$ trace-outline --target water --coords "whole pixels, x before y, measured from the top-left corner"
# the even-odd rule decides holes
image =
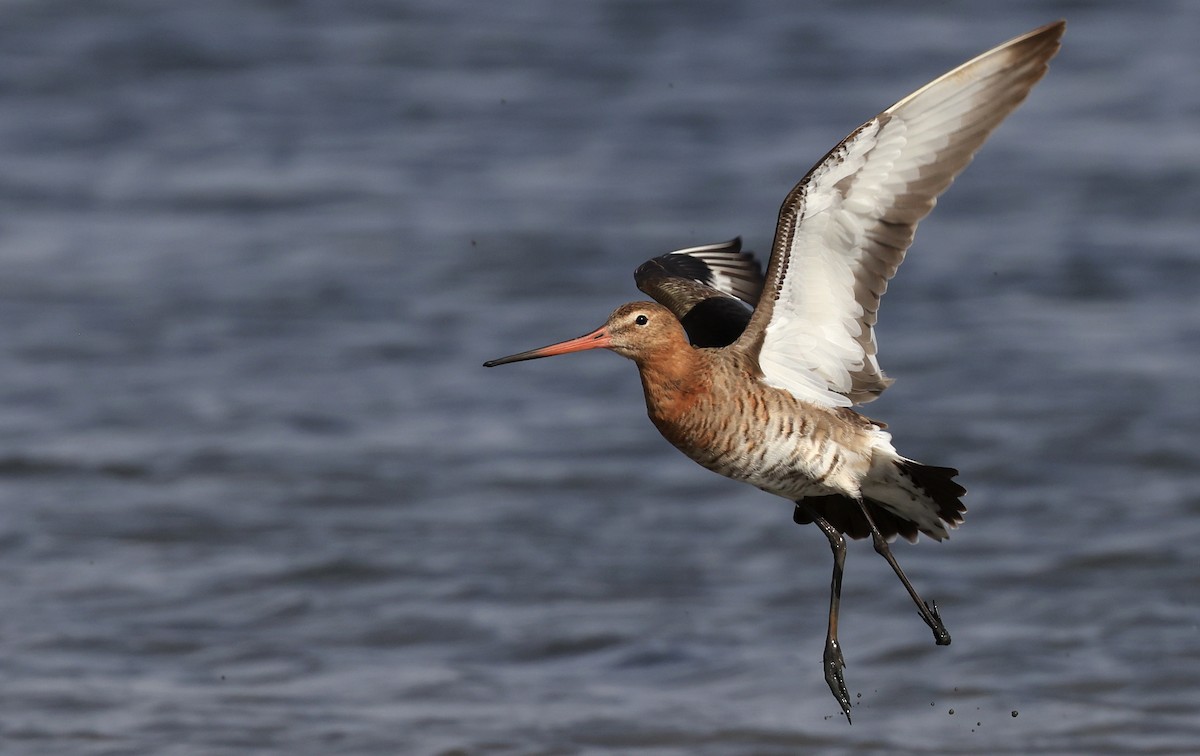
[[[562,754],[1192,752],[1200,740],[1200,471],[1195,453],[1200,207],[1200,10],[1188,3],[1005,3],[951,15],[941,3],[858,3],[803,10],[793,3],[417,2],[168,4],[42,0],[0,7],[0,753],[9,754]],[[919,591],[938,600],[955,644],[938,649],[883,561],[857,542],[848,559],[842,627],[855,724],[844,723],[819,673],[830,556],[819,530],[791,525],[789,504],[702,471],[665,444],[646,421],[633,366],[597,353],[484,371],[482,360],[586,332],[635,293],[630,272],[651,254],[742,234],[751,248],[767,249],[779,200],[815,159],[862,120],[942,71],[1004,39],[1062,15],[1069,19],[1066,47],[1030,101],[996,135],[931,216],[886,300],[879,333],[884,367],[899,381],[869,412],[889,423],[904,454],[962,469],[970,514],[948,543],[896,547]]]

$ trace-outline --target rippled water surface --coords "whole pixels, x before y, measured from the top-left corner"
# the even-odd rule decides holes
[[[1194,752],[1200,734],[1200,467],[1197,463],[1200,237],[1200,6],[1182,2],[998,3],[955,14],[945,3],[633,2],[79,2],[40,0],[0,5],[0,752],[7,754],[649,754]],[[879,337],[884,366],[899,381],[869,412],[889,423],[904,454],[962,470],[970,516],[951,541],[896,548],[921,593],[938,600],[955,644],[939,649],[887,567],[864,542],[851,545],[841,621],[855,721],[848,727],[820,676],[830,554],[819,530],[792,525],[788,503],[706,473],[670,448],[646,421],[635,369],[612,354],[588,354],[483,371],[482,360],[583,333],[636,294],[630,272],[654,253],[743,235],[751,248],[768,249],[779,201],[812,162],[857,124],[928,79],[1000,41],[1063,15],[1069,22],[1065,48],[1034,96],[995,136],[925,224],[885,303]]]

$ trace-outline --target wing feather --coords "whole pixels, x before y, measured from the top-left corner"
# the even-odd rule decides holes
[[[1046,72],[1048,62],[1057,51],[1065,25],[1060,20],[990,50],[917,90],[854,131],[822,159],[788,195],[781,209],[762,297],[736,346],[756,358],[765,382],[788,390],[802,399],[836,407],[871,401],[892,383],[879,367],[874,329],[881,299],[911,244],[918,224],[998,124],[1017,107]]]
[[[638,288],[669,309],[683,325],[693,345],[704,347],[724,347],[734,342],[742,333],[750,320],[752,309],[759,299],[764,280],[761,267],[753,253],[741,250],[741,239],[737,238],[727,242],[684,249],[654,258],[640,266],[634,274]]]

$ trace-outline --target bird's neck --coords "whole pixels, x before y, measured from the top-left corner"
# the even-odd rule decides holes
[[[672,424],[679,422],[698,402],[708,395],[711,384],[710,362],[713,355],[707,350],[695,349],[684,343],[680,348],[649,353],[637,361],[649,416],[656,425],[663,429],[663,423]]]
[[[658,390],[675,391],[687,389],[697,378],[696,372],[701,366],[703,353],[684,342],[670,344],[670,348],[663,348],[643,353],[635,358],[644,386]]]

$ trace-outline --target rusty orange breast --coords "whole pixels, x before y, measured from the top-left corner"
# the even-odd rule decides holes
[[[696,349],[689,346],[640,361],[639,366],[649,417],[659,431],[670,443],[694,458],[695,450],[727,447],[738,435],[733,427],[736,419],[730,412],[729,390],[745,392],[752,389],[750,376],[741,376],[722,351],[714,349]]]

